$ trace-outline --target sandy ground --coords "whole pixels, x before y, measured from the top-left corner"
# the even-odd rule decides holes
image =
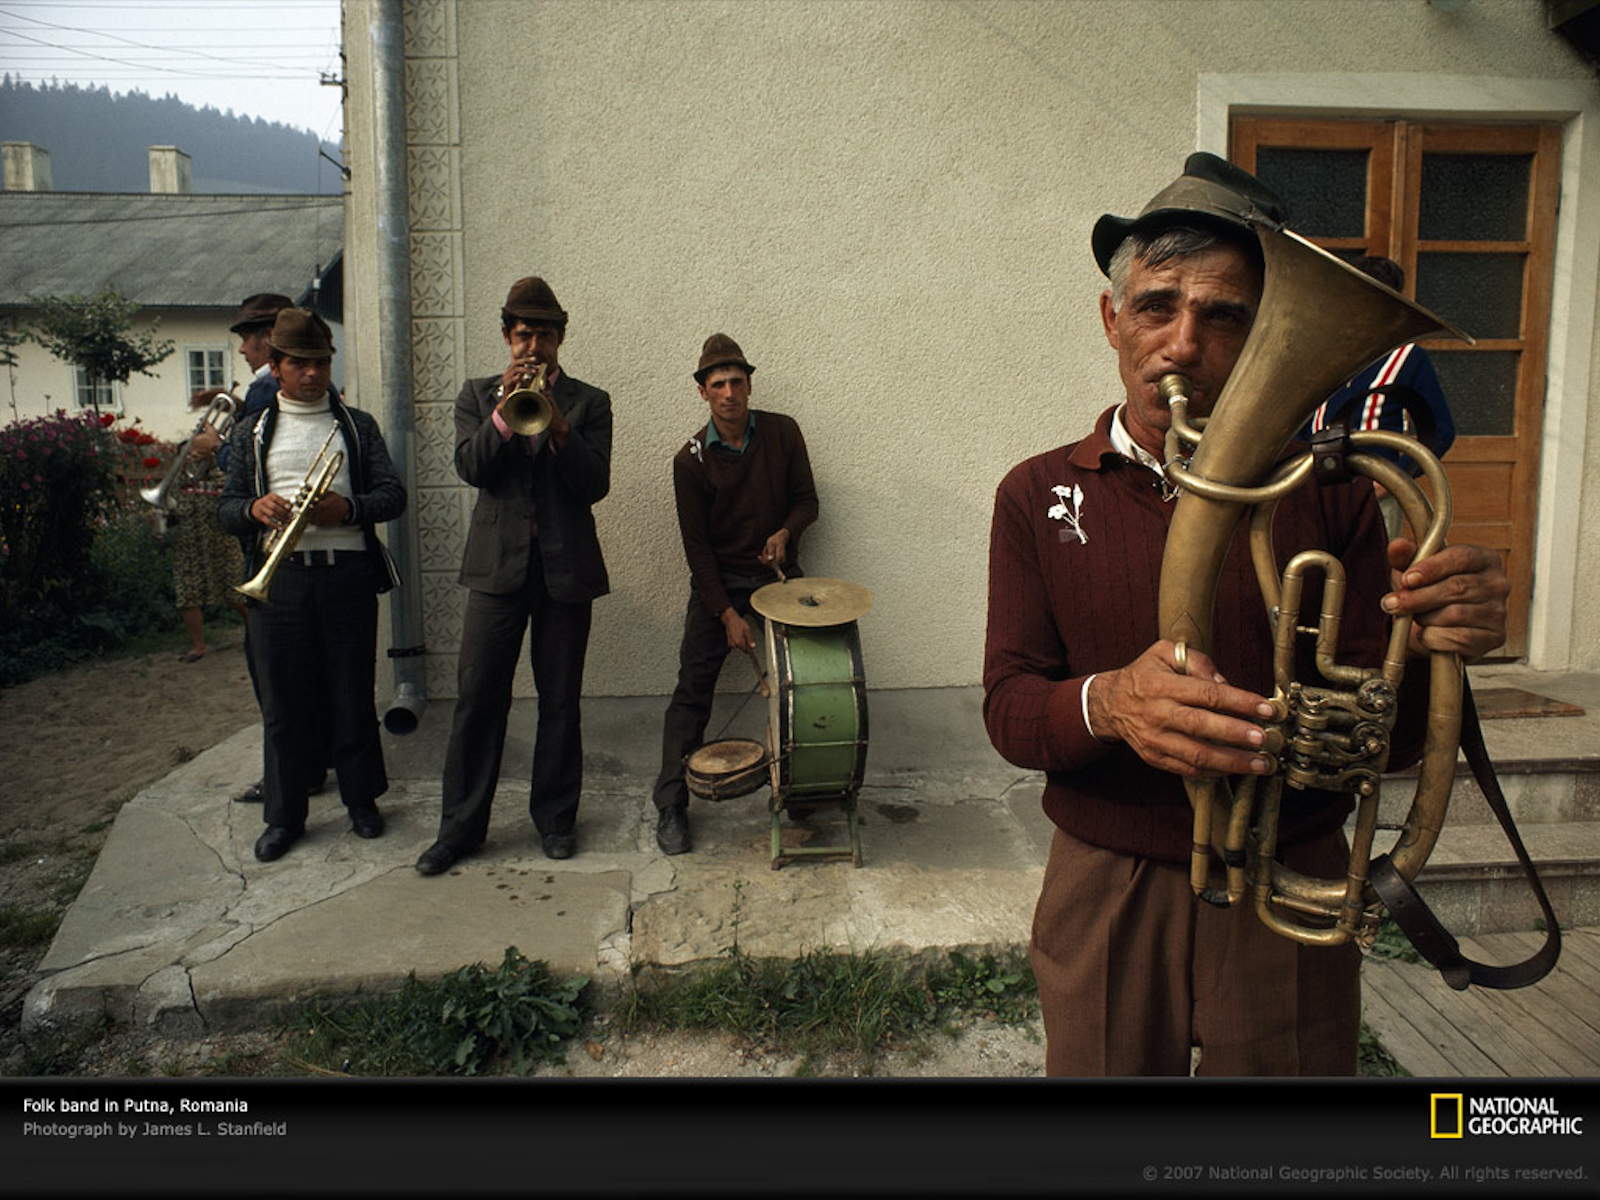
[[[179,649],[88,664],[0,692],[0,923],[36,917],[54,927],[85,881],[121,803],[170,771],[258,719],[242,653],[242,631],[230,631],[212,643],[212,653],[192,664],[177,661]],[[614,1036],[600,1029],[587,1042],[573,1046],[566,1065],[548,1073],[578,1076],[789,1076],[803,1067],[798,1061],[751,1050],[720,1036]],[[81,1056],[78,1070],[85,1075],[144,1075],[249,1074],[275,1056],[271,1034],[242,1034],[184,1043],[121,1029]],[[877,1076],[996,1077],[1040,1075],[1044,1050],[1039,1025],[1009,1027],[978,1020],[953,1038],[935,1037],[924,1051],[890,1051],[871,1068]],[[24,945],[0,944],[0,1074],[15,1073],[14,1051],[23,995],[39,979],[34,968],[50,945],[47,936]],[[809,1073],[853,1075],[860,1067],[844,1064],[807,1064]]]

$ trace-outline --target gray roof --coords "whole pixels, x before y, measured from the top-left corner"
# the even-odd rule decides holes
[[[22,306],[30,295],[89,294],[109,281],[126,297],[146,307],[235,308],[245,296],[265,290],[300,295],[318,269],[332,265],[342,247],[343,202],[341,196],[51,193],[0,192],[0,306]]]

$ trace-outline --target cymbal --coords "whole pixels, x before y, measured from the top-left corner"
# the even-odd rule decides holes
[[[763,586],[750,596],[751,606],[764,617],[787,624],[811,627],[823,627],[843,624],[857,619],[872,607],[872,595],[867,589],[844,580],[821,577],[799,577]]]

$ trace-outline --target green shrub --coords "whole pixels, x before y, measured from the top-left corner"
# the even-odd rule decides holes
[[[581,1030],[585,1017],[578,1000],[588,981],[583,977],[557,981],[544,962],[526,960],[515,947],[508,947],[501,965],[493,971],[478,963],[431,983],[409,976],[397,994],[336,1009],[318,1005],[304,1007],[289,1021],[289,1052],[315,1068],[365,1075],[395,1076],[476,1075],[493,1073],[526,1074],[536,1060],[562,1061],[567,1041]]]
[[[72,417],[60,411],[51,416],[16,422],[0,430],[0,612],[35,606],[71,589],[86,567],[98,524],[113,508],[116,500],[116,468],[122,458],[109,426],[91,414]]]

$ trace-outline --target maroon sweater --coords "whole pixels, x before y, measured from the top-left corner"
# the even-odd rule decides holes
[[[1015,765],[1047,772],[1043,806],[1054,823],[1077,839],[1115,851],[1175,862],[1188,860],[1192,813],[1180,778],[1147,765],[1127,745],[1103,743],[1087,729],[1080,693],[1087,676],[1128,665],[1158,639],[1157,603],[1162,550],[1176,503],[1162,502],[1156,475],[1119,455],[1109,439],[1112,410],[1105,411],[1086,440],[1025,460],[1006,475],[997,492],[991,535],[984,716],[995,749]],[[1381,520],[1370,483],[1363,479],[1342,486],[1302,486],[1278,506],[1273,531],[1280,564],[1299,549],[1322,548],[1342,558],[1349,580],[1339,659],[1374,666],[1382,660],[1388,624],[1376,601],[1390,590]],[[1247,522],[1241,524],[1217,585],[1214,661],[1230,683],[1268,696],[1272,691],[1271,643],[1266,614],[1248,552]],[[1344,795],[1286,790],[1279,844],[1287,844],[1341,825],[1352,804]],[[1391,767],[1413,754],[1419,689],[1407,687]],[[1074,509],[1073,488],[1082,488],[1076,526],[1047,513],[1058,504]],[[1304,620],[1312,622],[1320,588],[1308,587]],[[1308,660],[1296,677],[1316,681]]]
[[[788,529],[787,564],[797,567],[800,536],[819,514],[817,496],[805,443],[796,422],[785,414],[756,410],[754,431],[741,454],[717,443],[707,447],[703,427],[678,451],[672,465],[680,530],[695,591],[713,615],[719,615],[730,605],[723,577],[772,578],[771,569],[758,559],[767,539],[780,528]]]

